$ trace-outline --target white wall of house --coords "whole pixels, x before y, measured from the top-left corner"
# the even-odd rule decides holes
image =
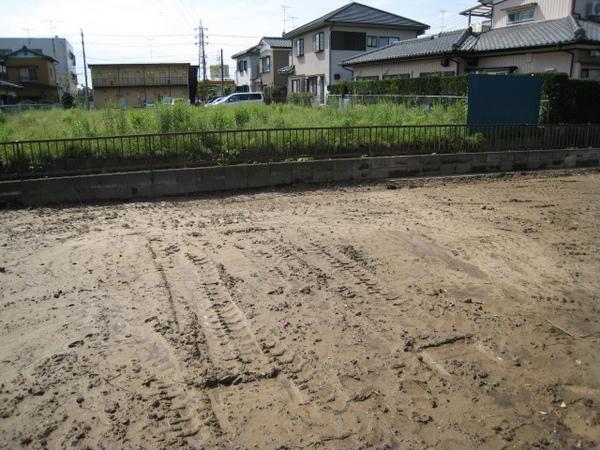
[[[328,60],[330,52],[330,42],[329,27],[323,27],[296,37],[292,39],[292,63],[295,67],[295,74],[307,76],[324,75],[328,75],[328,69],[329,67]],[[313,36],[319,32],[324,32],[325,38],[325,49],[321,52],[315,52],[313,45]],[[299,39],[304,39],[304,56],[296,56],[296,44]]]
[[[289,78],[288,88],[292,92],[292,80],[302,77],[322,77],[325,88],[329,85],[334,83],[352,79],[352,72],[340,65],[342,61],[364,52],[360,50],[331,50],[331,31],[359,32],[366,33],[367,36],[388,37],[396,37],[403,40],[417,37],[417,31],[372,27],[327,25],[292,39],[292,51],[291,62],[295,67],[295,74]],[[324,51],[315,52],[313,40],[314,35],[319,32],[324,32]],[[300,57],[296,56],[296,40],[304,38],[304,56]],[[372,50],[375,48],[367,48],[366,50]],[[336,81],[336,74],[340,76]]]
[[[516,73],[559,72],[570,74],[571,68],[571,54],[557,51],[557,52],[524,53],[513,55],[487,56],[478,58],[478,65],[472,69],[487,69],[517,67]],[[441,72],[449,71],[456,74],[456,63],[452,60],[447,68],[441,65],[442,58],[432,58],[422,60],[404,61],[393,63],[356,66],[354,70],[354,78],[372,77],[376,76],[381,80],[385,76],[402,75],[409,74],[412,78],[419,77],[422,73]],[[574,63],[572,76],[579,76],[579,63]],[[460,72],[464,73],[465,65],[460,63]]]
[[[413,30],[398,30],[372,27],[368,28],[359,27],[335,26],[331,30],[336,31],[365,32],[368,36],[387,37],[396,37],[402,40],[417,38],[417,32]],[[330,58],[330,79],[327,84],[332,84],[336,82],[335,77],[336,73],[340,75],[340,81],[347,81],[352,79],[352,72],[340,65],[343,61],[364,52],[358,51],[332,50]],[[373,50],[376,48],[367,48],[367,51]]]
[[[361,78],[372,77],[377,76],[380,80],[385,76],[404,75],[408,74],[412,78],[418,78],[422,73],[445,72],[456,73],[456,62],[449,61],[449,67],[442,66],[442,58],[434,58],[429,59],[399,62],[390,64],[379,64],[364,66],[356,66],[354,69],[354,78]]]
[[[509,26],[508,19],[508,15],[513,8],[517,8],[524,5],[535,5],[533,21],[557,19],[570,15],[573,9],[573,0],[539,0],[535,1],[529,0],[507,0],[494,6],[492,20],[492,28],[499,28]]]
[[[237,86],[242,86],[246,85],[252,88],[252,80],[257,77],[257,73],[258,55],[245,55],[236,59],[236,65],[235,80]],[[247,61],[247,70],[242,72],[238,70],[239,65],[237,64],[241,61]]]
[[[544,53],[528,53],[500,56],[494,56],[480,57],[478,61],[478,68],[483,69],[488,68],[511,67],[517,67],[517,73],[523,73],[546,72],[560,72],[570,74],[571,66],[571,54],[564,52],[546,52]]]

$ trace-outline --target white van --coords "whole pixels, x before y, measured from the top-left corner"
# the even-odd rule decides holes
[[[234,93],[213,102],[206,106],[225,105],[234,105],[252,103],[264,103],[264,101],[262,93]]]

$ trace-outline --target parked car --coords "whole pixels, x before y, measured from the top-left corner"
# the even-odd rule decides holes
[[[144,103],[144,107],[147,108],[153,108],[155,105],[154,101],[150,100],[146,100]]]
[[[232,94],[214,101],[206,106],[223,105],[234,105],[252,103],[264,103],[264,99],[262,93],[234,93]]]

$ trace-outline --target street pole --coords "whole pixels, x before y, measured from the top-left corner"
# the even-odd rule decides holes
[[[87,69],[86,56],[84,38],[83,30],[81,28],[81,38],[83,54],[84,71],[85,85],[85,94],[84,96],[85,100],[85,104],[86,110],[90,110],[89,99],[89,91],[88,82]]]
[[[223,49],[220,50],[221,66],[221,89],[222,95],[225,95],[224,86],[224,68],[223,53]]]

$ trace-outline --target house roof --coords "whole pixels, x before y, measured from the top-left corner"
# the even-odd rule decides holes
[[[419,38],[399,41],[384,47],[360,54],[343,62],[348,65],[367,63],[382,61],[450,53],[458,49],[461,44],[469,35],[469,29],[450,32]]]
[[[19,53],[23,52],[27,52],[32,54],[38,57],[40,57],[52,62],[57,63],[59,62],[55,59],[49,56],[35,50],[33,50],[27,47],[28,46],[24,46],[20,49],[4,55],[1,57],[6,58],[13,56],[17,56]]]
[[[389,60],[413,59],[418,57],[459,53],[465,54],[531,48],[540,48],[584,42],[600,42],[600,24],[592,22],[577,20],[571,16],[558,19],[535,22],[494,29],[476,34],[470,29],[444,33],[437,35],[396,42],[388,46],[357,55],[344,61],[343,65],[352,65],[370,63]]]
[[[5,81],[4,80],[0,80],[0,87],[5,88],[22,89],[23,87],[23,86]]]
[[[258,49],[258,46],[255,45],[247,49],[237,53],[231,56],[232,59],[236,59],[243,56],[250,54],[256,53]]]
[[[292,45],[292,44],[291,40],[279,37],[263,37],[260,42],[264,42],[272,48],[287,48],[291,49]]]
[[[396,28],[413,29],[422,32],[430,27],[427,25],[404,17],[355,2],[351,2],[325,15],[303,25],[283,35],[287,38],[293,37],[304,33],[327,24],[337,23],[382,26],[392,28]]]
[[[533,22],[490,30],[482,33],[475,40],[471,39],[467,44],[465,50],[480,52],[521,48],[541,47],[552,46],[559,44],[569,43],[577,40],[576,33],[579,28],[579,26],[573,17],[569,16],[559,19],[536,22]]]

